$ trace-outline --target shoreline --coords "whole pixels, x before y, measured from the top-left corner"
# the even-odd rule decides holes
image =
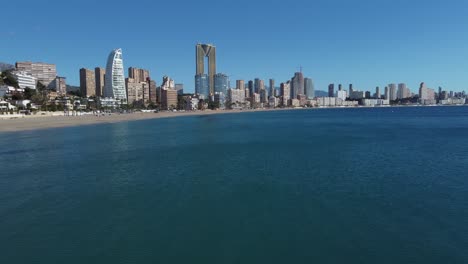
[[[264,112],[274,111],[295,110],[290,108],[277,108],[275,109],[233,110],[210,110],[200,111],[178,112],[141,113],[143,112],[124,114],[113,113],[112,115],[98,116],[93,115],[71,116],[33,116],[13,117],[10,119],[0,119],[0,133],[42,130],[57,128],[71,127],[91,125],[108,124],[156,119],[161,119],[181,117],[192,116],[198,116],[241,113]]]
[[[227,114],[246,113],[261,112],[280,111],[303,110],[339,109],[353,109],[384,108],[417,107],[446,107],[444,106],[388,106],[384,107],[334,107],[312,108],[285,108],[234,110],[212,110],[181,112],[172,112],[144,113],[140,112],[127,114],[119,114],[113,113],[112,115],[100,116],[89,115],[75,116],[33,116],[13,117],[10,119],[0,119],[0,133],[25,131],[42,130],[57,128],[105,124],[112,124],[116,123],[155,119],[183,117],[186,116],[197,116],[214,115]],[[455,107],[458,105],[453,105],[451,107]],[[467,105],[459,105],[463,106]]]

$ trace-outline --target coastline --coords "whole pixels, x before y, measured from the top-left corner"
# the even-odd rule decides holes
[[[275,109],[236,110],[211,110],[187,112],[172,112],[144,113],[140,112],[127,114],[120,114],[114,113],[110,115],[100,116],[89,115],[77,116],[26,116],[8,119],[0,119],[0,133],[39,130],[67,127],[83,126],[88,125],[109,124],[153,119],[170,118],[192,116],[199,116],[225,114],[274,111],[295,110],[291,108],[277,108]]]
[[[91,115],[75,116],[25,116],[8,119],[0,119],[0,133],[26,131],[41,130],[57,128],[81,126],[91,125],[108,124],[154,119],[183,117],[188,116],[200,116],[211,115],[230,114],[243,113],[262,112],[279,111],[302,110],[338,109],[349,109],[372,108],[376,107],[362,107],[334,107],[312,108],[274,108],[237,110],[210,110],[187,112],[172,112],[144,113],[140,112],[127,114],[121,114],[113,113],[112,115],[98,116]],[[388,106],[386,108],[415,107],[447,107],[447,106]],[[457,105],[448,106],[448,107],[456,107]],[[465,105],[459,105],[460,106],[467,106]]]

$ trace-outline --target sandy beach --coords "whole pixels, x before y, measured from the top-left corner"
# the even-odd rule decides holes
[[[219,114],[233,114],[238,113],[283,110],[283,109],[258,109],[260,110],[218,110],[214,111],[208,110],[204,111],[184,112],[170,112],[148,113],[142,113],[140,112],[128,114],[118,114],[114,113],[110,115],[100,116],[91,115],[75,116],[26,116],[10,119],[0,119],[0,132],[9,132],[56,128],[63,127],[112,123],[133,121],[150,119],[167,118],[190,116],[197,116]],[[290,109],[284,109],[285,110],[292,110]]]

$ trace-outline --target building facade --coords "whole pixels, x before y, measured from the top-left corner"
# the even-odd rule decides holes
[[[307,99],[311,99],[315,98],[315,91],[314,87],[313,80],[309,78],[304,78],[304,84],[305,94],[307,98]]]
[[[214,85],[215,89],[214,90],[215,93],[223,93],[225,96],[227,93],[227,91],[230,87],[229,81],[229,77],[225,74],[219,73],[214,76],[215,80]]]
[[[302,95],[305,94],[304,89],[304,77],[302,73],[303,72],[296,72],[294,76],[291,80],[291,98],[297,98],[298,95]]]
[[[15,71],[12,73],[17,82],[18,82],[18,86],[23,89],[28,88],[32,89],[36,89],[36,87],[37,79],[27,72],[23,71]]]
[[[128,69],[128,78],[134,79],[135,81],[139,83],[144,82],[148,82],[146,81],[150,78],[150,74],[148,70],[137,68],[131,67],[129,68]]]
[[[104,68],[96,67],[95,70],[95,78],[96,90],[95,92],[96,96],[100,97],[104,95],[105,77],[105,70]]]
[[[114,49],[110,54],[107,62],[105,80],[104,97],[113,98],[123,101],[127,100],[125,85],[124,68],[122,54],[122,49]]]
[[[204,97],[201,99],[205,99],[209,98],[210,94],[209,83],[209,76],[206,74],[202,74],[200,75],[196,75],[195,78],[195,93],[202,96]]]
[[[201,75],[208,74],[208,82],[209,90],[210,95],[214,93],[214,77],[216,73],[216,46],[209,44],[196,44],[196,76]],[[208,72],[206,72],[205,67],[205,58],[207,58],[208,64]]]
[[[328,97],[334,97],[334,84],[330,84],[328,87]]]
[[[16,70],[26,72],[37,79],[36,80],[41,83],[48,88],[54,89],[52,83],[55,79],[57,75],[56,65],[47,63],[37,62],[16,62]]]
[[[88,97],[95,96],[96,87],[95,80],[95,71],[83,68],[79,70],[80,76],[80,90],[83,97]]]

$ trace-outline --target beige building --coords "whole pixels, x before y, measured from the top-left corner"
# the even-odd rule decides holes
[[[236,83],[236,89],[240,90],[244,90],[245,88],[245,81],[243,80],[237,80]]]
[[[144,98],[144,94],[143,87],[142,83],[136,81],[135,79],[131,78],[126,78],[125,81],[125,85],[127,92],[127,102],[130,106],[132,104],[141,103],[142,105]]]
[[[173,89],[161,89],[161,108],[165,110],[168,110],[173,109],[177,107],[178,99],[177,94],[177,90]]]
[[[106,72],[104,68],[96,67],[95,70],[95,80],[96,90],[95,92],[96,96],[101,97],[102,97],[104,93],[105,81],[105,72]]]
[[[128,70],[128,78],[132,78],[133,79],[137,82],[147,82],[150,77],[150,74],[148,70],[137,68],[130,67]]]
[[[54,87],[53,83],[56,78],[57,74],[56,65],[52,64],[37,62],[16,62],[16,70],[26,72],[37,79],[37,81],[42,83],[45,87],[53,89]]]
[[[61,77],[57,76],[53,83],[53,85],[55,88],[55,89],[59,96],[64,96],[67,94],[66,87],[66,79],[65,77]]]
[[[95,96],[96,94],[95,73],[93,70],[83,68],[81,69],[80,70],[80,90],[82,94],[83,97],[88,97]]]

